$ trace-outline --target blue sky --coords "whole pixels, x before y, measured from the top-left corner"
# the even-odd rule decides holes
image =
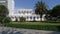
[[[24,9],[22,8],[29,9],[34,9],[35,3],[38,3],[36,2],[41,0],[14,0],[15,2],[15,9]],[[47,8],[51,8],[50,9],[59,4],[60,4],[60,0],[42,0],[44,3],[45,1],[45,4],[49,7]]]

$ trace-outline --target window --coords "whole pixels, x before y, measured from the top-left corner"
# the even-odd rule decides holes
[[[19,13],[21,13],[20,10]]]
[[[31,14],[31,11],[30,12]]]
[[[28,15],[28,10],[27,13]]]
[[[35,17],[32,18],[35,19]]]
[[[39,17],[36,18],[39,19]]]
[[[32,19],[32,17],[29,18]]]

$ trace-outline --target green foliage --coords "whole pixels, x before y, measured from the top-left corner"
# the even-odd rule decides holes
[[[51,16],[55,17],[60,16],[60,5],[55,5],[57,6],[53,7],[51,14]]]
[[[31,23],[33,24],[29,23],[20,23],[18,24],[11,23],[7,24],[7,26],[12,27],[21,28],[32,29],[44,30],[48,30],[55,31],[60,31],[59,27],[60,29],[60,25],[56,25],[55,23],[55,25],[47,23],[45,23],[39,24],[41,23],[37,24],[35,24]],[[44,24],[44,25],[43,26],[43,24]]]
[[[47,14],[47,10],[48,11],[46,6],[44,2],[41,1],[41,2],[38,1],[35,6],[35,13],[40,15],[41,20],[42,22],[42,16],[43,14]]]
[[[5,17],[9,14],[8,10],[4,5],[0,5],[0,23],[4,23],[2,22]]]
[[[16,22],[18,22],[18,20],[16,16],[15,19],[16,17]]]
[[[11,18],[10,17],[7,17],[4,19],[4,23],[8,23],[11,22]]]
[[[20,21],[22,22],[26,20],[26,18],[24,17],[20,17]]]
[[[49,16],[48,16],[47,20],[56,21],[54,22],[58,21],[59,23],[60,19],[60,5],[56,5],[56,6],[52,8],[54,9],[50,9],[48,13]],[[49,19],[48,20],[48,18],[49,18]]]
[[[5,17],[4,16],[0,16],[0,23],[4,23],[2,21]]]
[[[51,24],[55,23],[58,24],[56,23],[60,23],[60,20],[50,20],[48,21],[44,21],[41,23],[45,23],[43,22],[48,23],[53,23]]]
[[[4,5],[0,5],[0,16],[7,16],[9,14],[8,10]]]

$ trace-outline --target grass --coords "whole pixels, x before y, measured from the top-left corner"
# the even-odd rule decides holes
[[[45,30],[49,30],[56,31],[60,31],[60,23],[51,23],[39,22],[9,22],[11,23],[7,24],[7,26],[12,27],[21,28],[32,29]]]
[[[60,23],[48,23],[42,22],[44,23],[40,22],[9,22],[12,24],[22,24],[33,25],[60,25]]]

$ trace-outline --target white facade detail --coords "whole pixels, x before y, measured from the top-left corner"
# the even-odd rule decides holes
[[[19,13],[15,14],[14,14],[10,16],[13,22],[14,21],[15,21],[17,17],[18,21],[20,21],[19,17],[25,17],[26,19],[26,21],[35,21],[33,20],[37,21],[41,21],[40,15],[38,15],[34,14],[32,9],[18,9],[17,12]],[[43,21],[45,21],[45,14],[41,17],[43,17],[42,20]]]
[[[8,0],[8,3],[9,15],[12,15],[14,12],[14,0]]]

